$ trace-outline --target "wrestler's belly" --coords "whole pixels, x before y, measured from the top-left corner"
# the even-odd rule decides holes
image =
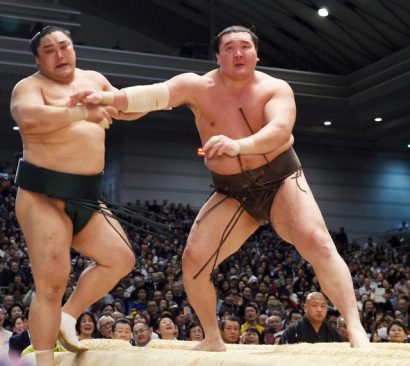
[[[242,170],[248,170],[257,168],[262,166],[271,161],[284,152],[290,149],[292,146],[291,144],[287,144],[282,147],[274,151],[275,152],[266,153],[264,158],[263,154],[259,155],[241,155],[242,168],[240,164],[238,157],[232,157],[225,155],[218,157],[210,158],[205,158],[205,164],[208,169],[216,173],[224,175],[237,174],[242,172]]]
[[[85,122],[78,122],[64,129],[47,134],[31,135],[26,135],[22,137],[24,146],[23,156],[25,160],[35,165],[57,171],[78,174],[92,175],[101,172],[104,167],[105,141],[105,133],[103,129],[96,124]]]

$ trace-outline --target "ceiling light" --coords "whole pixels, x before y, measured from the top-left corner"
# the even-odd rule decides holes
[[[381,117],[377,117],[373,119],[375,120],[373,121],[377,122],[381,122],[383,119]]]
[[[409,144],[407,146],[410,150],[410,144]]]
[[[14,126],[13,129],[13,130],[18,131],[19,129],[19,127],[18,126]]]
[[[320,8],[318,11],[319,16],[324,17],[328,16],[329,14],[328,10],[325,8]]]
[[[329,126],[333,123],[330,121],[325,121],[324,124],[325,126]]]

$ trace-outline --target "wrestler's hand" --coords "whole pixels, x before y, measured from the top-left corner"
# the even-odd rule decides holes
[[[107,129],[109,128],[112,123],[112,119],[111,114],[115,112],[115,108],[107,106],[91,105],[87,105],[87,113],[88,111],[87,121],[99,124],[102,128]]]
[[[238,155],[240,150],[240,145],[238,141],[231,139],[226,136],[222,135],[217,135],[211,137],[205,144],[203,147],[204,152],[209,159],[215,156],[221,156],[225,154],[233,157]]]
[[[100,104],[103,99],[103,92],[101,91],[91,90],[87,90],[83,89],[71,95],[70,96],[69,105],[67,106],[74,106],[78,104],[96,104],[94,105]]]

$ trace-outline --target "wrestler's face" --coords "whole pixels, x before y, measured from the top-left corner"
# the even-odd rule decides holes
[[[50,79],[62,82],[70,82],[73,78],[76,65],[76,58],[75,53],[71,39],[61,31],[55,31],[43,37],[40,41],[38,48],[38,55],[35,59],[41,73]]]
[[[219,48],[219,53],[216,54],[217,62],[220,67],[220,71],[229,77],[236,80],[245,79],[252,75],[259,60],[257,56],[257,51],[253,42],[250,34],[246,32],[238,32],[236,33],[229,33],[222,36]]]

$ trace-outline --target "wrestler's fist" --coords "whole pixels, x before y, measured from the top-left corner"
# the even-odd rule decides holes
[[[216,135],[218,136],[213,136],[207,141],[203,147],[204,152],[209,159],[216,156],[219,157],[225,154],[233,157],[238,155],[240,151],[240,145],[238,140],[233,140],[226,136],[222,135]]]

